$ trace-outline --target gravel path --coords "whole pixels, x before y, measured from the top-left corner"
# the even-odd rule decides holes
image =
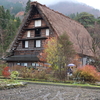
[[[100,100],[100,89],[86,89],[84,88],[70,87],[57,86],[43,85],[29,84],[25,87],[13,89],[4,90],[0,90],[0,100]]]

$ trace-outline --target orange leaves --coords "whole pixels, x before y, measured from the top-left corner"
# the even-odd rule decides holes
[[[78,68],[78,72],[80,72],[80,77],[84,77],[84,80],[87,81],[93,81],[100,80],[100,74],[96,69],[94,66],[88,65],[86,65],[80,68]]]
[[[9,67],[5,67],[2,72],[2,74],[3,76],[8,78],[10,76]]]
[[[55,59],[55,55],[58,55],[54,53],[58,52],[57,51],[57,40],[54,38],[49,38],[51,39],[47,39],[44,44],[44,49],[38,56],[39,60],[43,62],[48,62],[49,63],[53,61],[51,60],[53,56]]]
[[[39,60],[43,62],[47,62],[46,61],[47,54],[45,52],[41,52],[38,56]]]

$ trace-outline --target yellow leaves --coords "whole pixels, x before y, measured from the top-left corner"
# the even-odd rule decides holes
[[[44,45],[45,50],[44,48],[43,53],[47,55],[43,57],[46,58],[47,63],[50,63],[52,67],[57,68],[55,69],[60,68],[62,67],[60,66],[65,66],[66,63],[66,66],[69,61],[70,61],[70,57],[74,54],[73,51],[72,44],[69,44],[70,40],[69,42],[68,35],[67,37],[66,34],[63,35],[62,36],[58,38],[54,37],[54,38],[47,39]]]
[[[16,18],[15,20],[14,18],[14,22],[17,22]]]
[[[57,39],[56,38],[52,38],[48,40],[46,45],[45,46],[44,52],[47,54],[47,59],[46,57],[47,62],[54,66],[55,66],[55,62],[57,65],[58,59],[58,52],[57,47],[58,49]],[[57,66],[56,65],[56,67],[57,67]]]

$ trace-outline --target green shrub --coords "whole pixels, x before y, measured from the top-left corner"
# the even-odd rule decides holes
[[[10,77],[12,78],[10,79],[14,79],[17,78],[19,76],[19,72],[17,71],[12,71]]]
[[[47,75],[45,71],[35,71],[33,75],[33,78],[38,79],[43,79],[47,80]]]
[[[66,70],[62,69],[61,71],[57,70],[56,69],[53,75],[53,76],[58,79],[63,81],[64,80],[67,78]]]
[[[33,69],[32,68],[28,68],[27,67],[23,68],[20,72],[20,76],[24,78],[32,78],[33,76]]]

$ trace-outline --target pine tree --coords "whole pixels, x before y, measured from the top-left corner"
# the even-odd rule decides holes
[[[11,18],[10,11],[8,10],[6,10],[5,15],[7,19],[10,19]]]
[[[17,28],[19,27],[20,23],[20,19],[19,18],[15,18],[15,16],[10,14],[10,11],[9,10],[5,10],[3,6],[0,6],[0,44],[1,42],[0,47],[0,56],[4,56],[4,54],[6,50],[12,41],[15,36]]]
[[[26,13],[29,11],[30,7],[30,2],[32,1],[28,0],[25,10],[25,14]]]

